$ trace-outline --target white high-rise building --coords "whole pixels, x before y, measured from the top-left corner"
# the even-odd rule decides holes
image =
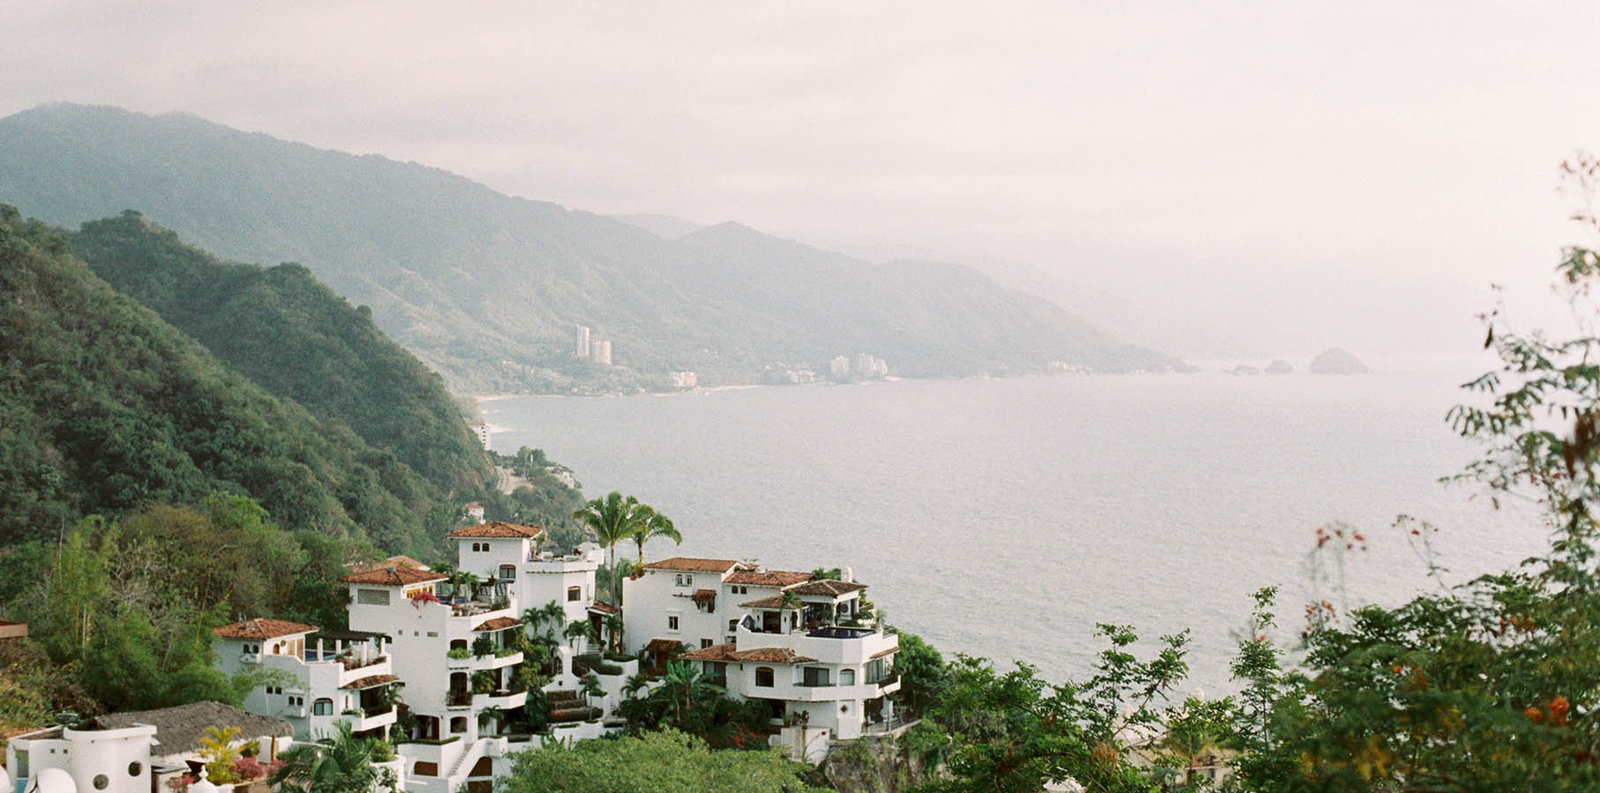
[[[612,345],[611,341],[602,339],[596,339],[590,345],[590,359],[592,363],[600,365],[612,365]]]
[[[579,324],[575,329],[575,335],[574,356],[580,358],[588,358],[590,355],[591,344],[590,343],[590,328]]]

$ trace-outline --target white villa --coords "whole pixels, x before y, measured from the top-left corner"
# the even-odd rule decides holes
[[[813,757],[833,740],[851,739],[896,725],[892,705],[886,697],[899,689],[898,678],[890,674],[893,654],[898,651],[898,637],[867,618],[860,599],[866,585],[852,581],[847,569],[840,580],[815,579],[812,573],[765,570],[756,565],[721,559],[673,558],[644,565],[641,575],[624,583],[625,634],[630,650],[643,650],[663,660],[680,646],[690,649],[681,659],[700,664],[703,672],[721,682],[731,696],[768,702],[773,718],[801,731],[804,757]]]
[[[347,722],[354,733],[377,735],[396,722],[395,689],[400,685],[388,655],[384,653],[383,634],[357,631],[321,631],[313,626],[271,619],[252,619],[216,629],[216,666],[227,675],[269,670],[279,673],[271,684],[259,686],[247,696],[243,706],[250,712],[284,719],[293,726],[295,739],[305,741],[333,733],[337,722]]]
[[[618,728],[618,721],[602,719],[622,702],[625,679],[640,670],[640,661],[609,659],[597,677],[604,694],[581,695],[574,658],[591,650],[588,638],[562,630],[574,622],[587,621],[598,635],[619,610],[594,599],[603,550],[589,542],[562,556],[539,548],[545,533],[537,527],[506,523],[483,523],[453,531],[458,574],[448,575],[401,556],[354,569],[340,580],[348,589],[349,630],[335,631],[274,619],[252,619],[218,629],[217,667],[227,673],[273,669],[280,674],[248,695],[247,710],[287,721],[298,740],[315,740],[345,721],[355,732],[377,735],[407,727],[394,767],[402,790],[441,793],[488,791],[509,769],[508,754],[527,745],[504,734],[504,724],[527,705],[529,682],[537,677],[520,650],[523,612],[559,604],[558,644],[544,691],[553,720],[550,736],[564,742],[593,738]],[[771,740],[799,758],[817,761],[832,743],[896,727],[888,696],[899,688],[890,671],[899,636],[876,625],[860,597],[865,589],[846,569],[838,580],[816,578],[812,573],[775,571],[731,560],[674,558],[644,565],[624,586],[624,633],[629,653],[647,652],[658,668],[671,657],[696,664],[732,696],[766,702],[781,733]]]

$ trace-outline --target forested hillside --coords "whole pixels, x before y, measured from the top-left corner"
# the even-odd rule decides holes
[[[423,553],[432,545],[423,524],[441,493],[392,453],[373,448],[341,421],[321,422],[299,405],[280,399],[226,367],[197,343],[105,283],[72,255],[66,235],[41,223],[23,220],[14,208],[0,205],[0,424],[0,546],[32,538],[57,537],[87,514],[119,514],[149,503],[193,504],[216,492],[250,496],[286,529],[366,537],[384,549]]]
[[[70,237],[73,252],[118,291],[132,297],[205,346],[216,358],[276,395],[294,400],[324,422],[342,422],[375,448],[389,451],[444,492],[481,486],[490,475],[486,456],[467,428],[440,378],[376,328],[367,309],[349,305],[298,265],[285,264],[270,268],[226,262],[181,242],[175,233],[161,228],[131,210],[120,216],[88,223]]]
[[[876,265],[725,223],[669,240],[623,221],[505,195],[439,169],[311,148],[178,115],[151,117],[112,108],[51,105],[0,119],[0,198],[52,223],[74,225],[134,208],[199,247],[230,259],[267,265],[296,260],[352,303],[370,306],[376,325],[444,376],[456,391],[565,390],[575,385],[623,387],[660,384],[669,370],[696,369],[705,384],[757,381],[768,363],[824,370],[832,356],[868,353],[886,359],[892,373],[910,376],[952,376],[1039,371],[1055,360],[1103,371],[1164,370],[1182,365],[1168,356],[1119,344],[1042,300],[1006,290],[971,269],[954,265]],[[613,343],[613,366],[591,364],[572,355],[572,329],[581,323]]]

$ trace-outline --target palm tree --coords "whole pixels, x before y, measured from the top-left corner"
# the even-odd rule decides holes
[[[617,614],[605,614],[602,620],[605,628],[609,646],[613,652],[621,652],[623,645],[623,638],[624,622],[621,616]]]
[[[675,661],[669,661],[665,672],[660,679],[662,684],[650,694],[650,698],[659,702],[664,699],[673,714],[674,724],[682,728],[686,718],[692,711],[695,700],[707,695],[720,695],[724,690],[710,683],[705,676],[691,664]]]
[[[595,533],[597,542],[608,549],[610,564],[614,571],[616,566],[615,547],[620,542],[631,537],[642,528],[640,502],[632,496],[625,497],[617,491],[613,491],[606,496],[589,501],[580,509],[572,513],[572,518]],[[620,583],[613,575],[611,603],[615,604],[619,601]]]
[[[642,567],[644,563],[644,547],[647,540],[658,537],[670,539],[681,546],[683,538],[670,519],[647,505],[640,504],[638,508],[641,527],[632,537],[638,548],[638,557],[637,566]]]
[[[386,761],[392,754],[386,745],[375,739],[355,737],[348,722],[337,722],[333,737],[324,737],[320,742],[296,744],[279,755],[281,765],[269,775],[269,784],[283,793],[369,793],[384,774],[374,763]]]
[[[563,606],[557,600],[551,600],[542,607],[544,618],[548,626],[545,632],[546,638],[553,642],[556,630],[562,626],[565,620],[566,612]]]
[[[568,641],[571,647],[576,650],[576,639],[581,637],[592,641],[596,640],[594,624],[585,618],[573,621],[565,627],[563,635]]]
[[[600,565],[596,573],[596,585],[604,591],[615,591],[620,595],[621,582],[633,572],[634,566],[630,560],[624,559],[617,559],[615,569],[605,564]],[[619,602],[611,604],[619,607],[623,606],[618,597]]]

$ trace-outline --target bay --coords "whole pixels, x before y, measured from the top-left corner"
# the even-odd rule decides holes
[[[1423,550],[1395,517],[1404,512],[1438,524],[1433,557],[1452,582],[1513,565],[1542,548],[1548,532],[1532,509],[1513,505],[1497,512],[1472,486],[1443,487],[1437,479],[1458,471],[1479,450],[1450,433],[1443,415],[1465,396],[1454,387],[1463,379],[1432,371],[1348,376],[1235,376],[1216,374],[878,382],[869,385],[732,389],[668,396],[499,398],[481,402],[498,452],[534,445],[572,468],[590,497],[616,489],[671,515],[686,538],[681,548],[652,544],[650,554],[756,559],[777,570],[848,566],[891,622],[944,650],[1033,663],[1052,680],[1086,675],[1102,645],[1092,634],[1096,622],[1132,624],[1145,639],[1190,629],[1192,680],[1207,691],[1232,691],[1226,666],[1256,588],[1281,586],[1279,614],[1285,644],[1303,624],[1303,603],[1328,600],[1341,610],[1360,602],[1396,603],[1430,586]],[[1361,532],[1364,542],[1315,550],[1317,527],[1339,525]]]

